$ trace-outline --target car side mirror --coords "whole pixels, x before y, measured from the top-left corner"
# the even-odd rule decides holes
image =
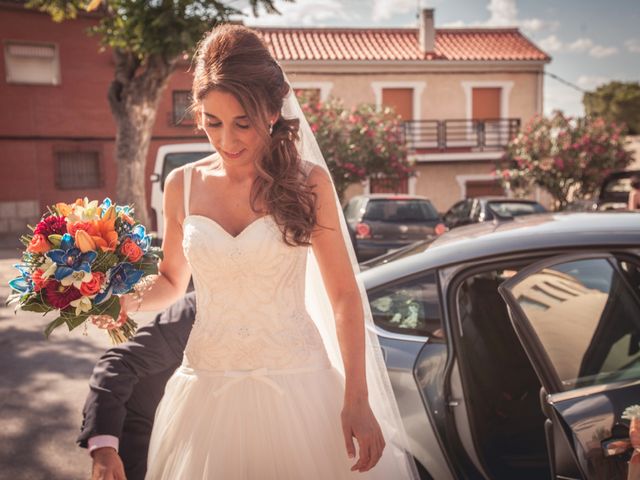
[[[151,183],[159,182],[160,180],[160,175],[156,173],[152,173],[151,175],[150,173],[149,179]]]

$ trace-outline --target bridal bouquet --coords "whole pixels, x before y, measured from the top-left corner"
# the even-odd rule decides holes
[[[136,222],[133,217],[133,207],[114,205],[108,197],[99,206],[97,200],[91,201],[86,198],[76,200],[73,204],[59,203],[50,207],[35,228],[30,226],[33,233],[20,237],[26,248],[22,255],[22,263],[15,265],[21,275],[8,282],[13,292],[7,300],[7,304],[17,303],[16,309],[42,313],[57,312],[58,316],[46,326],[44,333],[47,339],[54,329],[64,324],[71,330],[83,324],[89,319],[97,326],[107,330],[113,343],[120,343],[133,335],[137,326],[134,320],[128,317],[120,319],[120,305],[119,296],[132,291],[137,284],[146,282],[144,278],[158,273],[157,263],[162,257],[162,250],[152,246],[144,226]]]

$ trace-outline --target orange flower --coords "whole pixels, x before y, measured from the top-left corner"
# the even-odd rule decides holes
[[[141,248],[137,245],[128,237],[123,243],[121,247],[121,252],[132,262],[136,262],[140,260],[144,253]]]
[[[91,251],[96,251],[96,243],[92,237],[84,230],[76,230],[75,239],[75,245],[84,253]]]
[[[92,278],[90,281],[82,283],[79,289],[83,296],[89,296],[98,293],[101,286],[104,282],[106,277],[104,273],[100,272],[92,272]]]
[[[47,278],[43,279],[41,275],[45,272],[41,269],[36,269],[33,273],[31,278],[34,283],[34,291],[38,292],[39,291],[46,286],[49,281],[49,279]]]
[[[63,202],[60,202],[55,204],[56,209],[61,216],[68,216],[72,211],[72,206],[67,204]]]
[[[42,234],[35,234],[27,247],[27,251],[33,253],[43,253],[47,252],[52,248],[47,238]]]
[[[96,244],[101,250],[113,252],[116,248],[118,241],[118,235],[115,229],[115,219],[105,218],[104,217],[99,220],[94,220],[93,223],[96,233],[92,237]]]
[[[97,235],[97,229],[93,223],[89,221],[78,221],[74,222],[67,223],[67,232],[71,234],[71,235],[75,237],[77,232],[81,230],[85,231],[88,234],[92,236]]]
[[[124,213],[121,213],[120,215],[123,221],[127,222],[128,224],[132,225],[136,222],[131,217]]]

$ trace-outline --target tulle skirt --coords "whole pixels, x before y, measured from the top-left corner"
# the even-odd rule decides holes
[[[170,379],[156,413],[150,444],[146,480],[283,480],[398,479],[405,478],[402,454],[394,451],[389,441],[382,458],[373,469],[366,473],[350,472],[357,459],[348,459],[341,423],[344,388],[343,377],[331,366],[321,368],[241,372],[210,372],[194,370],[182,365]]]

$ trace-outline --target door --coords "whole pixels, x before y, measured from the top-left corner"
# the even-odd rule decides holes
[[[413,111],[413,98],[414,90],[411,88],[382,88],[382,105],[386,107],[390,107],[394,108],[395,112],[401,117],[403,121],[408,121],[413,119],[414,112]]]
[[[629,450],[612,448],[611,441],[628,439],[629,420],[623,416],[626,409],[640,403],[640,270],[638,257],[604,254],[579,254],[556,257],[536,263],[518,273],[498,288],[508,306],[512,324],[543,386],[541,394],[542,408],[547,418],[545,428],[553,479],[626,479]]]
[[[409,121],[413,119],[413,100],[414,90],[411,88],[382,88],[382,105],[385,107],[392,107],[403,121]],[[370,193],[408,193],[408,177],[404,177],[396,184],[383,179],[370,178]]]
[[[472,118],[474,126],[474,132],[478,146],[497,146],[502,145],[501,140],[501,88],[472,88]]]

